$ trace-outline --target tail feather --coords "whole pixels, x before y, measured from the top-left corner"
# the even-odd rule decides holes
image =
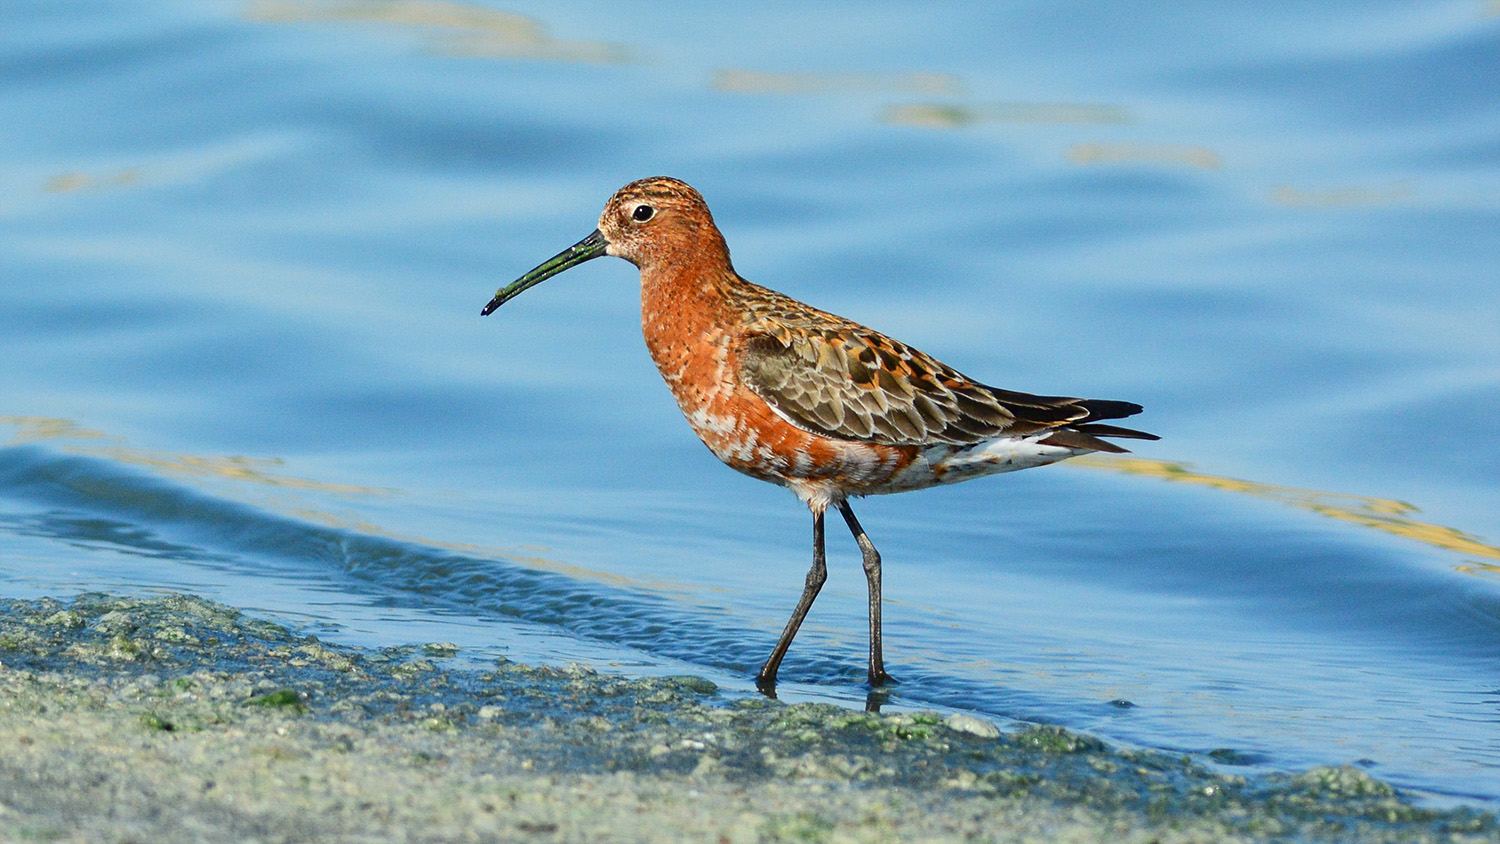
[[[1023,433],[1049,431],[1040,442],[1061,447],[1109,453],[1128,453],[1127,449],[1100,438],[1111,437],[1145,440],[1158,440],[1158,436],[1142,431],[1101,423],[1097,421],[1126,418],[1142,412],[1142,405],[1126,401],[1034,395],[984,387],[998,401],[1015,417],[1017,425],[1014,429]]]
[[[1088,423],[1072,426],[1073,430],[1098,436],[1118,437],[1145,440],[1160,440],[1159,436],[1138,430],[1097,423]]]
[[[1111,453],[1129,453],[1127,449],[1075,429],[1064,428],[1055,431],[1039,441],[1042,444],[1074,449]]]
[[[1089,421],[1105,419],[1119,419],[1140,413],[1144,409],[1141,405],[1130,402],[1112,400],[1086,399],[1077,402],[1077,406],[1081,407],[1088,411],[1089,415],[1085,421]]]
[[[1159,440],[1158,436],[1143,431],[1090,421],[1098,419],[1116,419],[1138,414],[1143,408],[1139,404],[1121,401],[1088,399],[1076,403],[1089,412],[1085,419],[1060,428],[1041,441],[1045,444],[1109,453],[1128,453],[1128,449],[1107,441],[1100,437],[1113,437],[1146,440]]]

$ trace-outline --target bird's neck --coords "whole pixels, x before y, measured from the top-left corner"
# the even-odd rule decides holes
[[[641,310],[643,335],[650,354],[675,394],[691,372],[702,373],[721,364],[724,341],[740,321],[732,306],[734,288],[745,283],[733,271],[726,256],[711,255],[700,261],[665,262],[641,267]],[[680,404],[685,395],[678,395]]]

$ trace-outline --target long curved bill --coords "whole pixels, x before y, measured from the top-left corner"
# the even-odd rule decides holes
[[[517,295],[549,278],[577,265],[605,254],[609,243],[601,232],[597,229],[587,237],[528,272],[514,282],[498,290],[494,298],[483,308],[481,315],[486,316]]]

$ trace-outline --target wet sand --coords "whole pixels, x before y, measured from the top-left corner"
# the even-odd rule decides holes
[[[451,648],[440,644],[374,651],[331,646],[209,601],[183,596],[142,599],[92,594],[64,600],[0,602],[0,841],[120,842],[169,841],[242,842],[444,841],[611,842],[1203,841],[1500,842],[1500,820],[1475,808],[1430,808],[1351,767],[1247,778],[1213,771],[1179,755],[1113,748],[1096,739],[1045,725],[1009,731],[970,716],[929,713],[871,714],[818,703],[793,705],[720,691],[703,678],[633,678],[504,662],[483,672],[445,667]]]

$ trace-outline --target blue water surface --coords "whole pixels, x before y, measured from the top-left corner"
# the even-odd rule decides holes
[[[1011,389],[1140,401],[1139,425],[1164,437],[1127,457],[1094,459],[855,505],[884,558],[890,703],[1062,724],[1123,742],[1238,760],[1241,772],[1352,763],[1415,793],[1500,804],[1500,6],[1490,2],[1042,5],[839,3],[726,11],[691,3],[201,0],[73,3],[9,0],[0,13],[0,596],[188,590],[358,645],[452,640],[467,653],[647,673],[698,673],[742,691],[785,622],[810,559],[810,517],[789,493],[727,471],[695,440],[640,345],[636,272],[622,261],[590,262],[481,320],[493,290],[591,231],[605,198],[634,177],[675,174],[704,192],[745,276],[897,336],[988,382]],[[783,696],[863,702],[864,584],[856,547],[830,522],[830,581],[783,668]]]

